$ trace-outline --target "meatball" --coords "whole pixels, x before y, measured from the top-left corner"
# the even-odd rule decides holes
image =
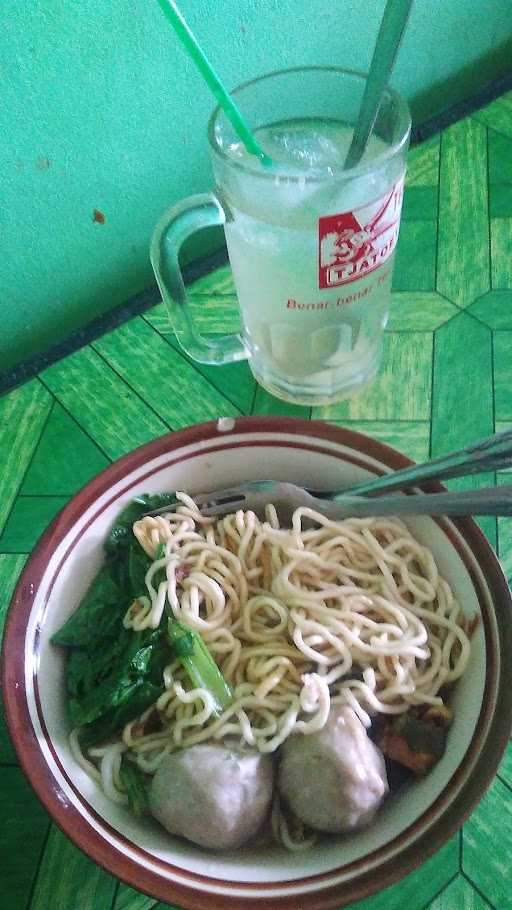
[[[384,759],[381,752],[369,738],[363,725],[353,710],[347,706],[333,708],[323,729],[310,735],[294,734],[282,746],[279,773],[279,790],[286,803],[299,819],[312,828],[322,832],[339,833],[363,827],[370,822],[388,791],[388,784]]]
[[[201,846],[219,850],[239,847],[256,834],[267,816],[272,802],[274,769],[271,757],[253,753],[240,753],[219,745],[200,744],[165,757],[153,778],[149,793],[150,812],[172,834],[180,835]]]

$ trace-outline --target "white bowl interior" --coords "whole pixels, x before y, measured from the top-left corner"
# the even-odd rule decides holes
[[[69,748],[64,685],[64,659],[62,650],[51,645],[50,638],[77,605],[102,561],[102,544],[109,526],[124,503],[138,493],[180,489],[191,492],[228,486],[251,479],[275,478],[327,489],[358,481],[369,472],[339,457],[350,452],[337,444],[317,441],[316,445],[331,452],[310,451],[311,438],[301,440],[309,448],[287,444],[286,434],[274,434],[266,446],[238,447],[236,433],[221,441],[227,447],[212,453],[207,443],[185,447],[178,453],[187,460],[176,461],[177,453],[165,455],[134,471],[100,498],[81,517],[52,556],[41,585],[26,639],[27,690],[32,719],[47,761],[62,789],[62,798],[70,801],[101,834],[130,856],[134,845],[144,849],[151,856],[192,872],[223,880],[246,882],[290,880],[338,869],[390,842],[423,814],[443,791],[466,753],[480,712],[484,690],[486,658],[484,634],[480,626],[473,637],[470,662],[461,685],[457,687],[454,697],[455,717],[446,754],[426,778],[387,802],[370,828],[349,837],[323,838],[317,847],[305,853],[291,854],[277,847],[242,850],[223,854],[208,853],[167,834],[155,821],[138,821],[123,807],[112,804],[76,763]],[[471,616],[480,612],[476,592],[464,563],[438,524],[425,517],[407,522],[416,537],[431,548],[442,573],[450,583],[464,611]],[[57,754],[58,764],[48,748],[41,723],[41,717]],[[34,695],[34,670],[40,701],[39,713]],[[56,573],[52,589],[48,590],[49,582]]]

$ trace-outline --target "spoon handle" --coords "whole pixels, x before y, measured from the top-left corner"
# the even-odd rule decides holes
[[[462,449],[418,465],[413,465],[407,468],[393,472],[343,490],[337,495],[368,494],[407,488],[428,480],[441,480],[512,467],[512,428],[478,441]]]
[[[387,84],[407,21],[413,0],[388,0],[384,12],[378,35],[353,137],[344,164],[344,169],[355,167],[359,162],[364,152],[378,112],[383,92]]]
[[[369,500],[363,497],[340,497],[337,502],[320,500],[315,505],[328,517],[335,520],[347,517],[362,517],[391,515],[395,516],[409,515],[448,516],[488,515],[501,516],[512,515],[512,485],[463,491],[426,494],[388,496]]]

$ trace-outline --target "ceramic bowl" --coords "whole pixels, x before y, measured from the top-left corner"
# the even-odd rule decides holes
[[[323,489],[340,487],[410,464],[407,458],[379,442],[346,429],[287,418],[244,418],[207,423],[166,435],[126,455],[94,479],[73,498],[42,537],[25,568],[14,595],[6,626],[3,654],[3,687],[9,728],[24,771],[51,816],[78,847],[114,875],[156,898],[187,908],[300,910],[324,910],[353,902],[396,881],[438,849],[464,821],[491,782],[509,735],[512,701],[512,688],[505,678],[506,656],[512,654],[512,605],[508,585],[490,547],[473,520],[415,518],[407,522],[418,539],[429,547],[467,615],[480,614],[481,621],[473,637],[470,663],[453,696],[455,715],[445,755],[427,777],[386,802],[370,828],[350,836],[324,838],[310,851],[293,855],[280,848],[246,848],[237,852],[211,853],[171,836],[151,820],[136,820],[124,807],[112,804],[74,761],[68,743],[63,652],[49,641],[77,605],[102,561],[102,543],[112,521],[124,504],[138,493],[180,489],[191,493],[230,486],[249,480],[271,478]]]

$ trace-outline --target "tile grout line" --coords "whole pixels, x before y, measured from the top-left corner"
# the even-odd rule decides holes
[[[512,137],[510,133],[509,134],[505,133],[500,129],[493,125],[489,127],[489,125],[482,120],[481,120],[473,115],[471,119],[476,120],[479,124],[484,126],[496,133],[497,133],[503,138],[510,140]]]
[[[512,793],[512,785],[510,784],[505,780],[501,777],[501,773],[498,771],[496,775],[500,782],[506,789]]]
[[[196,291],[190,290],[191,286],[187,286],[187,298],[203,298],[206,300],[210,300],[213,298],[219,298],[222,300],[233,301],[233,298],[237,298],[236,290],[231,292],[212,292]],[[141,313],[142,316],[151,311],[146,309],[145,313]],[[209,273],[214,275],[214,272]],[[162,300],[161,303],[165,303]]]
[[[118,895],[120,887],[120,880],[117,878],[115,878],[115,886],[113,892],[112,899],[110,907],[110,910],[114,910]]]
[[[179,341],[176,339],[179,348],[175,348],[165,336],[146,319],[144,314],[141,314],[141,317],[151,330],[167,344],[174,352],[180,356],[184,363],[191,367],[202,379],[210,385],[223,397],[243,416],[244,413],[239,406],[232,401],[230,397],[215,384],[215,382],[206,379],[196,365],[193,360],[189,361],[179,346]]]
[[[404,335],[408,335],[412,334],[417,335],[432,335],[437,329],[444,325],[460,313],[465,311],[460,308],[458,312],[452,314],[439,326],[429,329],[400,329],[396,328],[390,329],[385,329],[385,335],[391,335],[395,334]]]
[[[449,323],[458,317],[462,314],[466,314],[467,310],[459,306],[452,301],[445,297],[445,299],[451,303],[456,307],[457,311],[453,313],[442,323],[434,329],[424,333],[425,334],[434,334],[440,329],[445,327]],[[402,332],[399,333],[402,334]]]
[[[467,313],[467,315],[481,325],[487,328],[492,334],[495,330],[479,316],[471,312],[471,308],[477,300],[482,298],[477,298],[468,305],[467,309],[462,311]],[[498,330],[501,331],[510,331],[506,329],[504,330]]]
[[[235,404],[227,394],[223,391],[211,380],[207,380],[198,368],[193,360],[187,360],[187,357],[182,349],[178,340],[174,332],[168,334],[173,334],[179,347],[175,348],[166,336],[146,319],[143,313],[142,317],[145,322],[171,349],[175,353],[180,356],[184,363],[191,367],[198,375],[210,385],[236,409],[242,416],[244,412],[240,409],[239,405]]]
[[[494,346],[494,332],[489,328],[490,333],[491,355],[491,382],[492,404],[492,424],[493,432],[496,432],[496,414],[495,391],[495,374],[494,357],[495,353]],[[495,539],[496,554],[499,554],[499,527],[498,516],[495,516],[493,520]],[[497,484],[497,471],[494,469],[493,476],[493,483],[495,487]]]
[[[492,288],[480,295],[469,303],[467,307],[463,307],[461,306],[441,292],[437,292],[441,297],[457,309],[457,312],[453,313],[440,325],[431,331],[435,332],[440,328],[444,327],[448,323],[462,313],[469,316],[480,324],[493,331],[508,331],[512,330],[512,323],[511,325],[511,329],[505,329],[493,330],[491,326],[480,317],[471,312],[473,305],[484,297],[496,290],[503,290],[510,291],[510,288],[498,289]]]
[[[331,423],[339,423],[344,425],[349,423],[366,424],[364,423],[393,424],[415,425],[422,426],[430,423],[430,418],[423,419],[415,418],[411,419],[403,418],[358,418],[349,417],[338,420],[335,418],[325,418],[326,422]]]
[[[31,550],[29,551],[10,551],[0,550],[0,556],[30,556]],[[1,541],[0,544],[1,546]]]
[[[492,910],[501,910],[493,904],[475,883],[465,871],[462,867],[461,874],[469,884],[476,892],[488,907]]]
[[[495,353],[494,346],[494,332],[490,328],[491,336],[491,371],[492,393],[492,427],[495,434],[496,431],[496,380],[494,364],[494,357]]]
[[[256,404],[256,400],[258,389],[259,388],[258,384],[255,380],[254,383],[254,388],[252,400],[250,410],[250,415],[254,416],[254,409]]]
[[[434,407],[434,392],[435,384],[434,379],[435,375],[436,351],[436,331],[433,332],[432,341],[431,390],[431,403],[429,427],[429,457],[432,459],[433,455],[432,447],[433,437]]]
[[[45,835],[36,867],[26,906],[26,910],[30,910],[34,897],[40,872],[44,859],[45,854],[53,824],[52,820],[49,819],[48,827]]]
[[[78,421],[74,415],[58,396],[53,392],[43,379],[39,375],[38,379],[41,383],[53,397],[62,408],[75,425],[85,434],[90,441],[104,456],[108,461],[110,465],[114,460],[107,452]]]
[[[492,286],[489,292],[485,293],[498,292],[506,292],[511,293],[512,289],[510,286]],[[494,220],[511,220],[512,216],[505,216],[502,218],[492,219]],[[480,296],[485,296],[484,294]],[[476,298],[479,299],[481,298]]]
[[[28,499],[32,498],[36,499],[41,498],[45,499],[56,498],[68,498],[75,494],[69,493],[38,493],[34,494],[30,493],[19,493],[17,498],[23,498]]]
[[[437,217],[436,221],[437,225],[436,238],[435,261],[435,268],[434,272],[435,276],[435,291],[438,292],[438,274],[439,252],[440,219],[441,177],[442,146],[444,130],[441,130],[439,134],[439,151],[437,181]]]
[[[466,308],[462,307],[456,302],[449,297],[443,292],[436,288],[434,292],[436,294],[456,308],[458,312],[465,312]],[[456,313],[448,318],[453,318],[454,315],[458,315]],[[483,294],[479,296],[484,296]]]
[[[485,292],[474,299],[463,312],[466,312],[493,332],[512,331],[512,318],[508,327],[496,328],[483,320],[482,317],[476,315],[472,312],[472,308],[479,302],[488,296],[505,292],[512,296],[512,292],[511,288],[504,288],[492,287],[490,290]]]
[[[161,421],[168,430],[172,432],[174,428],[169,423],[169,422],[158,413],[155,408],[146,401],[141,394],[136,391],[131,385],[106,358],[101,352],[97,350],[92,342],[89,347],[102,361],[107,367],[133,394],[137,398]]]
[[[10,508],[1,527],[0,536],[0,548],[2,538],[5,532],[6,527],[14,509],[16,503],[20,495],[20,491],[37,452],[42,436],[46,429],[51,415],[53,412],[55,404],[55,397],[49,393],[52,399],[50,408],[41,428],[39,437],[18,485],[17,491]],[[46,391],[50,392],[47,388]]]
[[[486,153],[487,151],[486,164],[487,192],[487,209],[488,231],[488,236],[487,240],[488,244],[489,264],[488,274],[489,284],[489,290],[493,291],[492,282],[492,253],[491,230],[491,222],[490,199],[491,195],[490,188],[490,164],[489,160],[490,156],[489,145],[489,129],[486,124]]]
[[[439,136],[439,153],[437,173],[437,228],[436,237],[435,260],[435,286],[434,290],[438,293],[440,293],[438,283],[439,252],[440,244],[440,232],[441,198],[441,178],[442,166],[443,144],[444,130],[441,130]]]
[[[460,874],[458,869],[449,879],[448,881],[443,884],[439,890],[432,895],[428,901],[422,908],[422,910],[428,910],[433,902],[444,893],[457,877]]]

